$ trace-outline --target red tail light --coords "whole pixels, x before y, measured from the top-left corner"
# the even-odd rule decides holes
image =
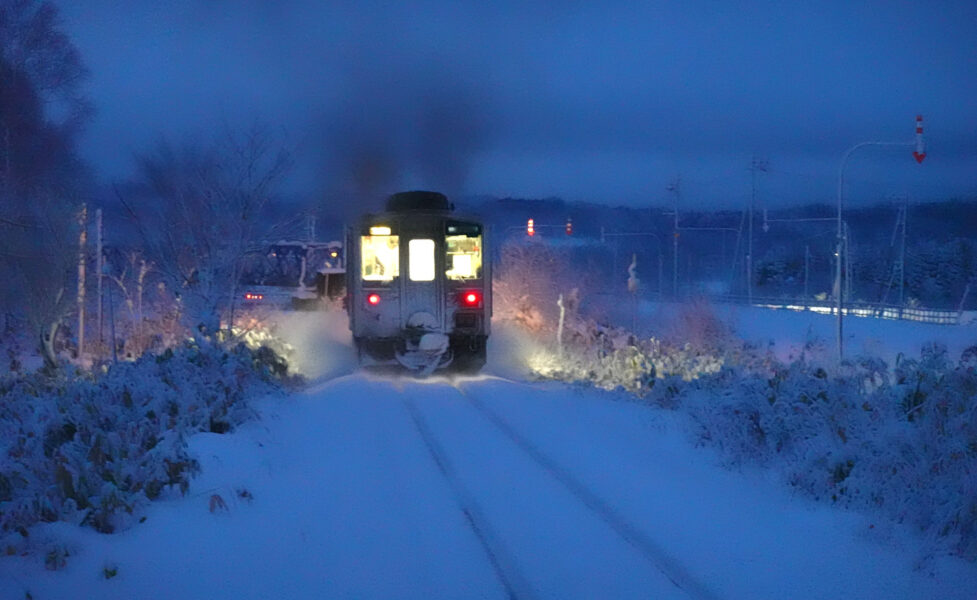
[[[379,294],[373,293],[367,296],[367,301],[369,305],[375,306],[379,304],[381,299]]]
[[[461,305],[467,307],[479,307],[482,303],[482,297],[480,292],[476,291],[467,291],[460,294],[460,301]]]

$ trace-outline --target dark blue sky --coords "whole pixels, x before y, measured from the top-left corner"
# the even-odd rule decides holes
[[[299,160],[289,187],[332,196],[364,185],[383,192],[415,187],[436,188],[452,193],[564,198],[636,205],[670,203],[665,186],[680,175],[686,206],[740,207],[749,196],[751,156],[767,158],[771,170],[759,179],[763,205],[835,200],[839,159],[849,146],[867,140],[912,141],[915,114],[924,114],[929,156],[921,167],[912,160],[910,148],[869,148],[854,154],[847,170],[852,204],[905,193],[918,200],[977,194],[977,2],[570,2],[321,2],[309,0],[158,0],[61,2],[64,23],[93,71],[89,89],[99,111],[86,136],[83,151],[107,179],[125,179],[132,170],[131,154],[161,136],[210,135],[222,122],[245,123],[257,118],[285,130]]]

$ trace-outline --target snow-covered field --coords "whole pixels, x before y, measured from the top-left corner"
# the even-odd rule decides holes
[[[837,354],[837,317],[813,312],[759,308],[733,304],[712,304],[707,307],[720,319],[731,327],[737,336],[762,348],[770,348],[779,359],[786,361],[796,357],[805,345],[821,346],[832,360]],[[843,321],[843,335],[846,356],[871,355],[884,359],[891,365],[900,353],[909,358],[918,357],[923,345],[932,342],[938,342],[946,345],[951,357],[957,360],[963,350],[977,343],[977,323],[972,322],[966,325],[940,325],[914,322],[857,317],[846,317]],[[681,338],[684,332],[676,329],[674,316],[682,307],[669,303],[642,302],[637,308],[636,330],[643,335],[674,336]],[[613,320],[619,325],[631,327],[631,305],[624,303],[614,311]]]
[[[107,536],[61,523],[41,526],[35,534],[65,539],[71,553],[63,570],[47,571],[37,557],[0,558],[0,598],[195,598],[867,598],[977,598],[977,565],[942,555],[921,560],[920,542],[907,529],[885,524],[868,515],[842,511],[789,492],[772,474],[757,470],[727,471],[711,450],[693,447],[677,421],[678,415],[631,402],[625,393],[527,380],[526,357],[538,342],[502,325],[495,327],[486,374],[475,378],[423,380],[357,370],[342,315],[292,314],[280,327],[296,348],[293,364],[315,382],[305,393],[258,403],[262,417],[229,435],[197,434],[190,442],[204,469],[186,496],[153,503],[144,524]],[[832,347],[834,321],[824,315],[717,307],[738,333],[786,358],[815,337]],[[977,341],[977,329],[853,319],[846,320],[849,347],[893,358],[899,351],[914,356],[925,341],[943,341],[954,356]],[[642,326],[658,333],[669,325],[669,306],[644,305],[640,310]]]
[[[846,317],[843,321],[843,336],[846,356],[866,355],[879,357],[892,364],[899,353],[911,358],[918,357],[924,344],[938,342],[946,345],[951,357],[957,360],[963,350],[977,343],[977,322],[966,325],[938,325],[905,321],[897,321],[858,317]],[[717,313],[728,321],[740,337],[761,344],[773,342],[776,354],[783,360],[790,359],[806,341],[816,340],[826,346],[833,356],[837,345],[836,317],[817,313],[743,307],[732,305],[717,307]]]

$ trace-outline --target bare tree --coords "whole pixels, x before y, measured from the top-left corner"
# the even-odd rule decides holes
[[[132,325],[131,333],[133,337],[133,344],[127,343],[127,346],[134,345],[136,353],[141,353],[148,345],[144,329],[144,304],[147,281],[147,276],[154,271],[153,265],[145,260],[140,251],[132,251],[127,254],[126,263],[117,274],[110,273],[105,276],[118,287],[122,294]]]
[[[49,0],[0,0],[0,55],[12,69],[25,75],[45,104],[53,104],[56,108],[46,116],[54,126],[78,128],[90,115],[92,110],[90,102],[81,92],[81,86],[87,77],[88,72],[77,49],[61,28],[57,7]]]
[[[22,308],[32,329],[38,334],[43,358],[47,367],[57,367],[55,340],[62,323],[74,310],[75,297],[72,292],[77,256],[75,224],[70,214],[64,215],[64,199],[50,191],[40,191],[32,195],[33,209],[28,214],[19,216],[21,222],[16,226],[7,226],[0,242],[0,257],[7,282],[5,288],[15,292],[16,296],[8,296],[7,302]]]
[[[6,283],[0,296],[0,305],[5,311],[24,314],[40,336],[42,354],[49,368],[56,365],[54,342],[61,323],[71,312],[74,299],[72,263],[77,264],[77,212],[83,202],[80,191],[88,184],[88,174],[74,153],[74,137],[91,110],[79,87],[87,72],[75,47],[59,28],[57,9],[51,2],[32,0],[0,0],[0,208],[0,275]]]
[[[143,238],[148,256],[163,279],[181,298],[187,323],[196,332],[208,335],[220,330],[221,316],[228,316],[232,308],[242,259],[259,235],[259,215],[290,166],[291,158],[283,143],[261,125],[255,125],[243,133],[236,133],[227,128],[217,141],[204,149],[188,145],[176,148],[163,140],[150,152],[137,156],[139,174],[133,197],[121,199]]]

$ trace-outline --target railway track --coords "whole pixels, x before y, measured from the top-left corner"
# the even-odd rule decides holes
[[[504,529],[494,522],[486,503],[473,488],[472,479],[481,475],[464,471],[465,455],[480,451],[487,452],[498,451],[498,446],[485,445],[487,431],[491,431],[525,462],[538,478],[551,481],[579,507],[600,523],[610,535],[628,547],[657,578],[668,582],[676,598],[687,598],[695,600],[715,600],[717,596],[694,578],[692,574],[663,547],[568,468],[551,457],[500,413],[469,390],[453,385],[461,402],[437,404],[421,397],[429,384],[417,384],[417,395],[413,385],[399,386],[403,403],[432,460],[450,488],[460,511],[479,542],[506,596],[512,599],[530,599],[540,597],[540,592],[531,582],[533,573],[516,558],[518,554],[507,541]],[[461,422],[473,435],[473,446],[453,446],[446,429],[437,425],[439,408],[458,413],[464,409]],[[486,432],[479,436],[474,436],[475,431]],[[545,495],[554,493],[542,488]]]
[[[511,600],[530,600],[534,597],[514,558],[508,552],[502,543],[499,534],[495,531],[475,497],[470,493],[459,477],[452,462],[427,423],[420,411],[412,400],[405,398],[403,401],[419,434],[438,469],[447,482],[460,509],[486,555],[506,595]]]

